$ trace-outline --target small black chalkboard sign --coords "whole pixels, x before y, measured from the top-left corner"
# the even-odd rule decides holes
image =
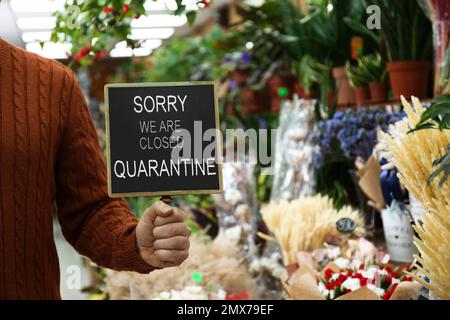
[[[344,233],[351,233],[355,230],[356,226],[356,225],[355,221],[349,218],[344,217],[337,220],[336,224],[336,228],[339,232]]]
[[[195,194],[222,193],[222,177],[220,160],[221,154],[221,146],[219,136],[219,122],[215,82],[177,82],[173,83],[112,84],[105,85],[108,188],[110,197]]]

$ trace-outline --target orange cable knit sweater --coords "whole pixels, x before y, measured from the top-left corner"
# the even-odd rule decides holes
[[[119,270],[131,270],[146,273],[153,269],[139,257],[135,239],[135,229],[137,222],[124,200],[108,198],[106,172],[93,122],[76,78],[72,72],[57,62],[48,60],[15,47],[0,39],[0,299],[59,299],[59,264],[53,236],[52,213],[55,207],[65,238],[77,251],[102,266]]]

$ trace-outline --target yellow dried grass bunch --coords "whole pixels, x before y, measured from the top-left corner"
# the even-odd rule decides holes
[[[418,265],[419,271],[430,279],[429,284],[415,275],[415,279],[430,289],[433,294],[443,299],[450,299],[450,183],[448,179],[440,188],[438,177],[429,184],[427,182],[428,178],[436,168],[432,168],[432,161],[444,155],[446,146],[450,143],[450,134],[449,130],[426,129],[407,134],[407,132],[416,125],[425,109],[417,98],[412,97],[413,107],[402,96],[402,102],[408,118],[398,122],[390,129],[389,134],[381,134],[382,143],[388,147],[391,160],[399,171],[399,178],[405,187],[423,204],[427,211],[422,217],[423,225],[415,228],[420,238],[415,240],[420,256],[415,257],[422,266]]]
[[[296,200],[290,201],[283,200],[279,202],[271,203],[261,209],[262,216],[266,224],[275,237],[283,252],[285,265],[295,263],[296,259],[296,253],[300,251],[310,251],[322,247],[326,239],[330,237],[344,237],[346,236],[336,230],[336,221],[341,218],[349,218],[355,221],[357,225],[354,234],[361,235],[364,233],[363,220],[358,212],[349,207],[345,207],[340,210],[333,209],[332,200],[326,196],[316,195],[317,196],[303,197]]]

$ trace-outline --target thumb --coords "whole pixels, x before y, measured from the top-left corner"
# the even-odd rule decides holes
[[[174,212],[173,208],[170,206],[161,201],[158,201],[146,209],[142,218],[145,222],[153,222],[156,218],[157,216],[162,217],[167,217],[171,216]]]

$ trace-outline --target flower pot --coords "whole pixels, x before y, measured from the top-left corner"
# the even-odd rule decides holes
[[[381,214],[382,218],[384,234],[386,240],[387,250],[393,261],[408,263],[413,261],[413,256],[417,251],[417,250],[413,242],[413,231],[407,213],[403,212],[398,205],[394,203],[394,204],[382,210]]]
[[[387,63],[387,68],[389,73],[390,81],[393,92],[393,97],[395,100],[399,100],[402,94],[406,97],[415,96],[419,98],[427,98],[428,83],[431,67],[430,61],[412,60],[407,61],[396,61]]]
[[[354,91],[351,87],[344,67],[335,67],[332,71],[335,80],[335,84],[337,92],[337,105],[341,107],[353,105],[355,102],[355,96]]]
[[[387,101],[388,87],[388,85],[384,83],[379,83],[373,82],[369,84],[369,85],[371,101],[372,103],[376,103],[383,102]]]
[[[355,101],[357,105],[364,105],[369,99],[369,88],[367,87],[356,87],[355,89],[354,87],[355,97]]]

